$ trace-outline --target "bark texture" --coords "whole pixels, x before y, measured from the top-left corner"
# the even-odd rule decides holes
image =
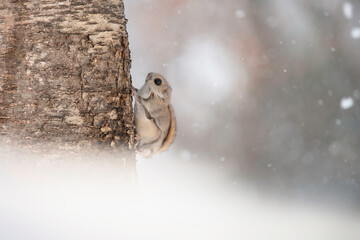
[[[134,134],[132,100],[130,88],[131,84],[130,69],[130,55],[123,2],[119,0],[14,0],[0,0],[0,132],[2,142],[20,144],[24,146],[47,148],[51,145],[67,150],[92,149],[99,147],[120,153],[122,158],[134,159],[133,146]]]

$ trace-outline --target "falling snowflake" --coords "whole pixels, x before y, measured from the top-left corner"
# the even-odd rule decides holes
[[[357,39],[359,39],[360,37],[360,27],[354,27],[351,32],[351,34],[352,38]]]
[[[344,97],[346,98],[342,98],[341,101],[340,105],[342,109],[346,110],[347,109],[351,109],[349,108],[353,107],[354,103],[354,101],[352,97]]]
[[[243,10],[237,10],[235,13],[236,17],[239,18],[243,18],[247,15],[246,14]]]
[[[355,99],[359,100],[360,98],[360,91],[356,89],[353,91],[353,95]]]
[[[351,19],[353,15],[353,7],[351,3],[347,2],[346,1],[343,5],[343,12],[346,18]]]

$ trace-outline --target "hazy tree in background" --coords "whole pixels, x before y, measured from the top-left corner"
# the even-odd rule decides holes
[[[46,151],[50,148],[61,149],[68,151],[104,149],[108,152],[116,152],[120,163],[134,167],[134,152],[132,151],[134,135],[130,70],[130,56],[123,0],[99,1],[72,0],[54,1],[39,0],[33,1],[6,1],[0,1],[0,124],[1,142],[9,144],[19,144],[27,149]]]

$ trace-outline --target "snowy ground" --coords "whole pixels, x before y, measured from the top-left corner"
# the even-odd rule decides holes
[[[17,239],[136,239],[153,239],[160,240],[193,239],[200,240],[219,239],[230,240],[247,239],[322,240],[356,240],[360,239],[360,214],[343,211],[339,209],[320,207],[316,203],[303,204],[264,195],[238,183],[236,189],[214,170],[202,165],[173,158],[170,153],[166,153],[152,160],[138,159],[138,182],[135,186],[125,189],[119,185],[116,170],[109,166],[70,163],[68,159],[61,163],[51,163],[45,159],[37,159],[35,165],[25,161],[16,163],[16,155],[11,159],[0,159],[0,239],[8,240]]]

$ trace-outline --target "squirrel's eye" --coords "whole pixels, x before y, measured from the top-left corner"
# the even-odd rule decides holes
[[[162,80],[158,78],[156,78],[155,77],[154,82],[157,86],[160,86],[162,84]]]

